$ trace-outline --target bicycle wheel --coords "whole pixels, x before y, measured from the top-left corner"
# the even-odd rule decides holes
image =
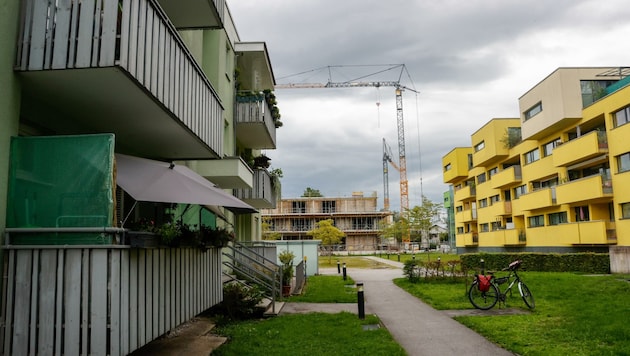
[[[468,297],[471,303],[475,308],[483,310],[487,310],[492,308],[497,302],[499,298],[499,292],[496,286],[493,284],[490,285],[490,290],[483,292],[479,290],[477,281],[472,283],[472,284],[468,292]]]
[[[518,285],[519,291],[522,298],[525,303],[530,309],[534,309],[535,307],[535,303],[534,298],[531,292],[527,286],[522,282],[519,282]]]

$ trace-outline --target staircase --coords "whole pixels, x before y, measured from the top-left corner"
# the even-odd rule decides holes
[[[267,315],[277,315],[276,304],[281,297],[281,268],[275,261],[276,251],[275,244],[267,244],[263,242],[252,242],[247,245],[235,241],[232,245],[224,248],[222,253],[224,269],[223,274],[226,278],[224,278],[224,282],[237,281],[238,283],[255,284],[259,286],[265,293],[268,299]]]

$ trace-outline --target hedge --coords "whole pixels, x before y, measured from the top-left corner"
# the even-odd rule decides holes
[[[460,257],[463,268],[471,270],[479,270],[481,267],[480,260],[484,259],[484,266],[485,270],[496,271],[507,267],[512,261],[519,260],[523,261],[521,268],[528,271],[555,272],[575,272],[605,274],[610,273],[610,259],[608,253],[568,253],[564,254],[554,253],[476,253],[474,254],[462,254]]]

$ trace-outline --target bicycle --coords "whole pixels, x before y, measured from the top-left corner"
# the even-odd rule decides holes
[[[508,267],[503,269],[503,271],[509,271],[508,275],[500,278],[494,278],[494,272],[488,272],[489,276],[479,275],[475,275],[475,279],[472,284],[468,292],[468,297],[473,306],[478,309],[484,310],[488,310],[494,307],[498,301],[505,303],[508,292],[511,294],[512,287],[517,284],[519,293],[525,303],[530,309],[534,309],[535,305],[534,298],[530,290],[521,279],[517,272],[523,261],[518,260],[511,263]],[[504,292],[501,292],[500,285],[510,283]],[[484,288],[484,283],[483,278],[487,278],[488,281]]]

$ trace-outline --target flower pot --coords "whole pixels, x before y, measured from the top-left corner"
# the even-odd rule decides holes
[[[289,285],[283,285],[282,288],[282,296],[285,297],[289,297],[291,294],[291,286]]]

